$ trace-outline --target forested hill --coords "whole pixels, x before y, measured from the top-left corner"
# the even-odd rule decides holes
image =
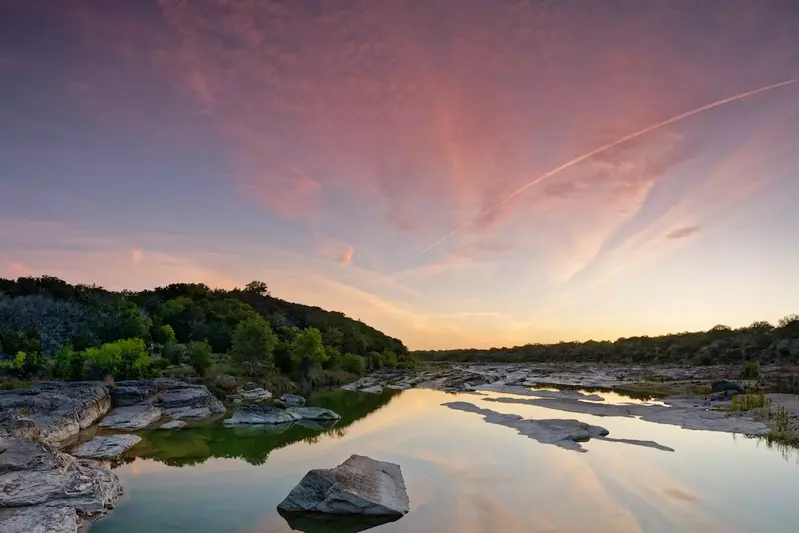
[[[140,338],[152,346],[170,343],[208,342],[214,353],[226,353],[230,350],[237,325],[256,315],[263,317],[282,344],[288,347],[300,331],[316,328],[329,355],[352,354],[374,358],[377,353],[404,359],[409,352],[402,342],[342,313],[290,302],[271,296],[265,283],[255,281],[240,289],[226,290],[212,289],[202,284],[181,283],[138,292],[129,291],[113,292],[97,286],[73,285],[52,276],[0,279],[0,354],[36,351],[52,356],[65,344],[78,351],[123,339]],[[275,347],[275,364],[280,365],[279,342]]]
[[[646,336],[623,338],[613,341],[564,342],[553,344],[529,344],[522,346],[482,349],[433,350],[413,352],[420,359],[434,361],[491,362],[603,362],[629,364],[638,363],[689,363],[701,365],[747,361],[772,362],[799,362],[799,315],[789,315],[779,320],[776,326],[764,321],[755,322],[749,326],[735,329],[722,325],[716,326],[707,331],[681,333],[650,337]]]

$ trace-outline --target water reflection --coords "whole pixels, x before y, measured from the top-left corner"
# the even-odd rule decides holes
[[[178,431],[152,430],[140,432],[144,440],[143,444],[134,449],[134,455],[124,458],[122,462],[131,462],[137,458],[149,458],[171,466],[191,466],[201,464],[212,458],[229,458],[242,459],[253,465],[263,465],[272,451],[297,442],[316,443],[323,437],[342,438],[346,433],[346,428],[354,422],[385,406],[397,395],[397,391],[386,391],[381,394],[367,394],[342,390],[317,392],[309,397],[309,405],[329,408],[342,416],[341,420],[329,422],[301,421],[296,423],[280,424],[246,425],[224,428],[218,421],[208,426],[185,429]]]
[[[306,533],[356,533],[398,520],[400,517],[362,516],[358,517],[337,516],[305,513],[289,513],[278,511],[292,530],[300,531]]]

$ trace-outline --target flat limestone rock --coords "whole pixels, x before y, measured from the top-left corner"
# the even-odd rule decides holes
[[[286,410],[279,408],[255,404],[253,405],[239,406],[235,408],[233,415],[230,419],[224,420],[223,425],[230,426],[242,424],[279,424],[292,423],[300,419]]]
[[[43,505],[50,507],[70,507],[80,515],[93,515],[103,513],[114,505],[122,490],[117,477],[111,470],[93,461],[81,460],[61,452],[51,445],[29,440],[11,439],[2,441],[0,459],[0,508],[20,508]]]
[[[284,405],[288,407],[304,407],[306,403],[306,400],[303,396],[291,394],[283,394],[280,398],[280,402]]]
[[[255,389],[248,390],[241,393],[242,398],[246,400],[255,401],[262,401],[270,399],[272,396],[271,392],[267,391],[262,388],[253,388]]]
[[[662,424],[674,425],[691,430],[702,430],[737,433],[748,435],[761,435],[768,432],[768,427],[765,423],[738,416],[731,416],[727,412],[708,410],[704,404],[698,405],[692,400],[681,401],[677,400],[669,401],[670,406],[638,404],[605,404],[572,400],[504,398],[491,398],[484,401],[511,404],[524,404],[577,413],[591,414],[596,416],[637,417],[644,421]]]
[[[117,429],[141,429],[151,424],[157,420],[162,416],[162,409],[148,405],[136,405],[134,406],[120,407],[113,410],[100,421],[99,426]]]
[[[137,444],[143,439],[136,435],[125,434],[123,435],[117,435],[97,436],[72,450],[72,454],[76,457],[95,459],[113,459],[117,458],[123,453]]]
[[[285,410],[297,419],[300,420],[328,421],[338,420],[342,417],[333,411],[328,409],[317,407],[290,407]]]
[[[173,420],[162,425],[157,429],[171,430],[175,430],[180,429],[186,426],[187,422],[180,420]]]
[[[373,386],[361,389],[360,388],[360,392],[375,394],[379,394],[383,392],[383,390],[382,386],[378,385]]]
[[[78,519],[74,508],[66,506],[52,507],[38,504],[38,506],[4,509],[0,509],[0,530],[4,533],[78,533]]]
[[[397,464],[375,460],[365,456],[353,455],[338,467],[331,469],[315,469],[310,471],[278,506],[279,511],[288,513],[301,512],[341,515],[391,516],[399,518],[409,511],[409,500],[401,470]]]
[[[182,408],[199,408],[206,407],[213,413],[223,413],[225,409],[223,404],[203,385],[193,384],[170,378],[156,378],[152,379],[118,381],[112,393],[115,406],[127,406],[143,404],[147,404],[162,408],[166,410]]]
[[[47,443],[59,443],[77,435],[79,431],[92,425],[111,408],[111,399],[108,387],[99,382],[39,382],[28,388],[8,391],[0,391],[0,437],[13,438],[36,438]]]

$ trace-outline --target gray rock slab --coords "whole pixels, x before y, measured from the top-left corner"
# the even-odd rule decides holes
[[[117,429],[141,429],[151,424],[157,420],[162,416],[162,409],[149,405],[136,405],[134,406],[120,407],[113,410],[101,420],[98,426]]]
[[[0,530],[4,533],[77,533],[79,523],[75,509],[68,506],[62,506],[54,507],[42,505],[37,506],[7,509],[0,509]]]
[[[281,512],[304,512],[345,515],[392,516],[401,517],[409,511],[409,500],[401,470],[397,464],[375,460],[365,456],[353,455],[338,467],[330,469],[317,469],[309,471],[284,500],[277,506]]]
[[[378,385],[374,385],[374,386],[367,387],[362,389],[358,389],[362,392],[367,393],[378,394],[382,393],[383,389],[382,386]]]
[[[279,424],[292,423],[300,419],[297,416],[293,415],[286,410],[274,407],[255,404],[251,405],[246,405],[236,407],[231,418],[224,420],[223,425],[230,426],[242,424]]]
[[[123,453],[137,444],[142,440],[138,435],[126,434],[110,435],[97,436],[73,449],[71,453],[76,457],[94,459],[113,459],[117,458]]]
[[[114,505],[121,493],[118,477],[109,469],[94,461],[81,460],[61,452],[51,445],[29,440],[12,439],[3,442],[4,451],[0,455],[0,508],[14,508],[44,505],[50,507],[71,507],[80,515],[91,515],[100,514]]]
[[[37,438],[47,443],[59,443],[77,435],[79,431],[92,425],[108,411],[111,405],[111,399],[108,387],[99,382],[39,382],[28,388],[9,391],[0,391],[0,437],[11,438]]]
[[[289,407],[285,411],[299,420],[304,420],[327,421],[338,420],[342,417],[333,411],[328,409],[317,407]]]

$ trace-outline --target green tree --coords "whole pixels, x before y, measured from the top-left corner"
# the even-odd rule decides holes
[[[162,345],[166,345],[172,343],[176,343],[177,339],[173,327],[167,324],[166,324],[159,327],[155,328],[152,334],[153,341]]]
[[[366,355],[368,361],[368,365],[370,369],[375,370],[382,368],[383,364],[382,356],[379,352],[373,351],[369,351]]]
[[[326,353],[326,359],[323,364],[323,368],[331,370],[336,370],[340,368],[341,362],[341,354],[338,348],[334,346],[330,346],[326,345],[324,348]]]
[[[233,335],[230,353],[234,361],[244,366],[251,376],[254,372],[257,365],[273,366],[273,352],[278,340],[268,323],[262,318],[258,316],[249,318],[239,323]]]
[[[398,365],[398,359],[396,354],[392,351],[387,351],[383,353],[382,359],[384,366],[390,369],[396,369]]]
[[[321,366],[328,356],[323,345],[321,332],[315,328],[307,328],[299,333],[292,342],[290,350],[291,358],[296,367],[302,365],[309,368]]]
[[[163,346],[161,353],[162,357],[174,365],[179,365],[183,363],[187,356],[188,350],[185,344],[172,342]]]
[[[251,282],[246,285],[244,291],[257,294],[263,297],[269,296],[270,292],[268,286],[265,282],[255,280]]]
[[[211,347],[207,342],[201,341],[194,341],[189,344],[188,348],[191,365],[199,376],[204,377],[211,366],[212,362],[212,356]]]
[[[366,362],[365,358],[356,354],[348,353],[342,357],[341,368],[346,371],[358,375],[364,375],[366,368]]]

